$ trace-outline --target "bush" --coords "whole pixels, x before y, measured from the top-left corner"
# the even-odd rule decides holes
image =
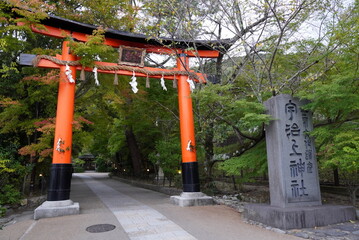
[[[83,173],[85,171],[83,167],[81,166],[74,166],[74,172],[77,173]]]
[[[107,159],[100,156],[96,158],[96,172],[110,172],[112,169],[110,165],[110,161]]]
[[[6,212],[6,208],[5,208],[0,205],[0,217],[4,217]],[[1,231],[1,227],[0,225],[0,229]]]
[[[19,203],[19,202],[21,199],[21,194],[13,185],[9,184],[8,184],[4,186],[3,187],[0,191],[0,205],[11,205]]]

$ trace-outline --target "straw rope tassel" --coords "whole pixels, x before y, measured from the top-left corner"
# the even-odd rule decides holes
[[[81,81],[85,81],[85,71],[83,66],[81,69],[80,76],[79,80]]]
[[[149,76],[147,73],[146,80],[146,88],[150,88],[150,85]]]
[[[118,80],[118,75],[116,70],[115,72],[114,80],[113,84],[115,85],[119,85]]]
[[[174,75],[173,84],[173,88],[177,88],[177,82],[176,75]]]

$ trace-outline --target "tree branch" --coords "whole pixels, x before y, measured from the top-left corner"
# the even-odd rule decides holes
[[[215,114],[215,116],[233,128],[233,129],[237,135],[237,136],[240,140],[240,137],[246,138],[251,140],[255,141],[259,138],[252,137],[243,133],[239,128],[229,121],[221,116],[217,114]]]
[[[177,118],[178,122],[180,120],[177,114],[170,109],[159,102],[157,101],[153,101],[165,109],[173,115],[176,120]]]

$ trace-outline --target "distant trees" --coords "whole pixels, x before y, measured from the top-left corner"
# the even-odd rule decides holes
[[[50,7],[37,1],[33,1],[27,5],[25,3],[17,1],[1,1],[0,6],[0,91],[0,207],[4,205],[18,203],[22,193],[28,192],[29,187],[33,189],[36,175],[41,171],[45,171],[44,165],[38,164],[39,160],[39,155],[45,148],[46,143],[45,136],[41,136],[37,129],[36,123],[53,116],[52,113],[55,109],[56,97],[53,93],[56,92],[55,83],[49,83],[52,75],[40,70],[34,70],[20,67],[17,63],[18,53],[25,52],[40,52],[39,47],[49,46],[53,46],[54,41],[42,42],[43,38],[37,38],[28,30],[28,25],[19,26],[15,23],[20,20],[26,22],[31,21],[35,22],[40,19],[45,17]],[[39,10],[30,12],[25,9],[17,8],[13,8],[16,7],[25,7]],[[37,143],[36,149],[29,149]],[[15,19],[13,13],[16,13],[19,18]],[[46,79],[41,77],[47,75]],[[37,9],[42,6],[44,9]],[[42,140],[42,144],[38,143]]]
[[[318,157],[322,170],[326,169],[338,172],[342,183],[347,185],[353,204],[356,202],[356,195],[359,188],[359,140],[358,135],[359,113],[359,63],[358,58],[359,50],[358,27],[357,23],[359,18],[359,1],[355,1],[347,10],[342,12],[339,16],[339,20],[330,26],[330,40],[329,45],[335,45],[335,50],[326,56],[326,62],[331,65],[330,69],[324,73],[315,81],[302,91],[300,95],[312,101],[307,107],[314,112],[317,123],[313,134],[316,138]]]

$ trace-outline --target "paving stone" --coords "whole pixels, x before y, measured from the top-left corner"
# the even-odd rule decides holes
[[[315,236],[322,237],[326,237],[327,235],[323,232],[315,232]]]
[[[309,235],[307,233],[303,232],[298,232],[292,235],[299,237],[306,239],[309,239]]]
[[[359,226],[358,225],[350,224],[342,224],[344,225],[340,225],[334,226],[334,228],[339,229],[345,231],[353,232],[354,231],[359,230]]]
[[[357,235],[353,235],[353,234],[349,236],[347,236],[346,235],[345,240],[358,240],[359,238]]]
[[[336,229],[327,229],[325,233],[329,236],[344,236],[348,234],[342,231],[340,231]]]
[[[168,239],[179,240],[183,239],[190,240],[195,240],[195,238],[176,224],[157,211],[122,193],[117,191],[101,182],[92,183],[86,182],[86,183],[116,217],[131,240],[162,240]],[[111,201],[114,199],[121,199],[121,201]]]
[[[277,233],[284,234],[286,233],[286,231],[276,228],[272,228],[272,231]]]

